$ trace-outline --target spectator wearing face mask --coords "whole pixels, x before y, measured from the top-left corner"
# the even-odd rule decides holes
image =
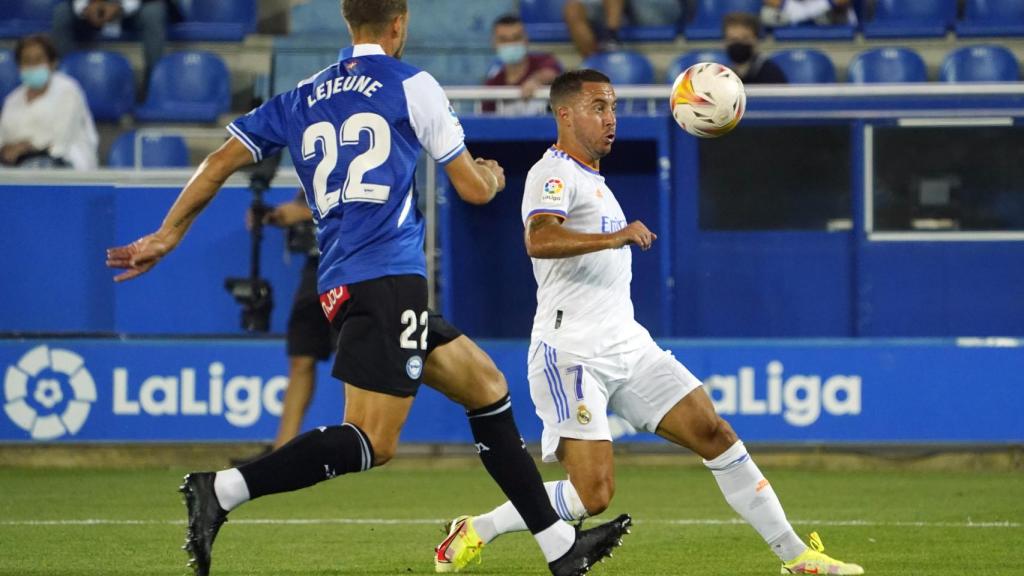
[[[546,103],[529,101],[540,87],[550,85],[562,70],[559,61],[550,53],[528,52],[528,39],[521,19],[515,15],[505,15],[495,21],[492,31],[492,41],[499,61],[489,73],[485,82],[486,86],[519,86],[523,101],[508,103],[502,106],[502,113],[546,113]],[[492,102],[484,102],[483,111],[495,111],[496,105]]]
[[[70,166],[79,170],[96,169],[98,138],[93,120],[81,88],[74,79],[56,70],[57,56],[55,47],[45,35],[32,35],[19,40],[15,47],[15,55],[20,71],[21,85],[8,95],[0,112],[0,161],[3,165],[29,167]]]
[[[771,27],[802,25],[857,25],[857,18],[849,0],[764,0],[761,12],[761,20],[764,25]]]
[[[729,65],[745,84],[773,84],[788,83],[783,70],[757,51],[759,40],[760,24],[756,15],[740,12],[732,12],[724,17],[722,26],[726,52],[730,60]]]

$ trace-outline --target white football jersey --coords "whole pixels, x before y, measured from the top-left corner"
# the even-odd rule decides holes
[[[551,259],[531,259],[538,288],[537,297],[538,304],[531,337],[534,342],[541,341],[558,350],[564,350],[582,357],[596,357],[633,350],[650,340],[647,330],[635,321],[630,289],[632,276],[630,246],[618,249],[601,251],[574,257]],[[539,214],[554,214],[564,219],[563,227],[582,233],[612,233],[625,227],[627,222],[620,206],[600,173],[553,146],[531,169],[527,176],[522,206],[522,219],[525,226],[530,218]]]

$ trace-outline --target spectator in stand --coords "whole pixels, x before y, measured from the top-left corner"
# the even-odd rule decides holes
[[[857,25],[857,17],[850,0],[764,0],[761,12],[761,21],[765,26],[774,27],[801,25],[839,25],[846,24]]]
[[[726,52],[730,60],[727,64],[741,79],[746,84],[774,84],[787,83],[786,77],[782,69],[758,51],[760,24],[757,16],[743,12],[733,12],[724,16],[722,27]]]
[[[671,25],[679,21],[683,14],[682,0],[566,0],[564,7],[564,17],[574,44],[582,57],[585,58],[599,51],[614,51],[620,49],[621,45],[619,31],[624,24],[643,26]]]
[[[164,52],[167,36],[168,0],[63,0],[54,9],[53,29],[54,39],[61,56],[81,48],[81,43],[103,39],[119,39],[123,30],[135,31],[141,39],[143,46],[146,79]]]
[[[74,79],[56,70],[57,52],[52,42],[44,35],[31,35],[19,40],[15,47],[15,57],[20,70],[21,85],[8,95],[0,112],[0,161],[5,166],[35,167],[70,166],[78,170],[96,169],[98,137],[83,91]]]
[[[515,15],[505,15],[495,21],[492,32],[493,45],[500,63],[495,65],[489,73],[485,82],[486,86],[519,86],[523,100],[519,102],[507,103],[502,106],[502,113],[511,114],[545,114],[548,108],[545,101],[530,101],[538,88],[549,85],[562,71],[561,65],[552,54],[538,52],[532,53],[528,52],[528,38],[521,19]],[[492,112],[496,109],[495,102],[484,102],[483,111]]]

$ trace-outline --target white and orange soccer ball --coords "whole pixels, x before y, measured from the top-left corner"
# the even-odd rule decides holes
[[[679,126],[694,136],[705,138],[714,138],[724,135],[735,128],[743,116],[746,106],[746,97],[743,83],[735,73],[726,66],[711,62],[702,62],[689,67],[674,80],[670,98],[670,104],[673,117]]]

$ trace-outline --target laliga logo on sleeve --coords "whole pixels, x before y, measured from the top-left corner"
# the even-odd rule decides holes
[[[73,435],[79,431],[87,419],[92,403],[96,401],[96,388],[93,378],[85,368],[83,359],[76,353],[61,349],[50,349],[45,345],[40,345],[25,353],[15,365],[8,367],[4,378],[5,412],[14,424],[27,432],[36,440],[52,440],[68,434]]]
[[[562,202],[565,185],[562,179],[554,177],[547,180],[544,184],[540,202],[548,204],[561,204]]]

